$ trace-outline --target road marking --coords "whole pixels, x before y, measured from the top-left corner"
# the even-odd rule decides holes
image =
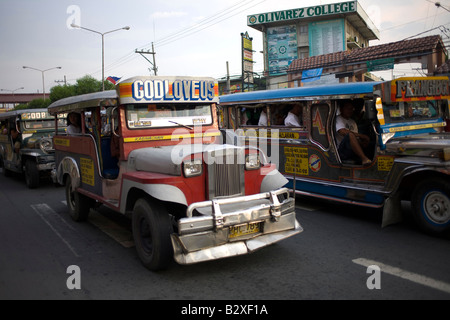
[[[72,252],[76,257],[81,257],[76,251],[70,244],[52,224],[46,217],[51,215],[51,216],[59,218],[60,221],[68,227],[74,231],[76,230],[71,226],[62,218],[50,207],[46,204],[37,204],[35,205],[31,205],[32,208],[38,215],[51,229],[63,242]]]
[[[363,258],[360,258],[352,260],[355,264],[361,265],[367,267],[374,265],[378,266],[382,272],[395,276],[426,286],[448,293],[450,293],[450,284],[437,280],[418,274],[414,273],[395,267],[384,264],[380,262],[375,261]]]

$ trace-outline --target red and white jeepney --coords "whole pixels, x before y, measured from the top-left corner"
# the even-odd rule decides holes
[[[138,255],[147,269],[156,270],[166,267],[173,257],[179,264],[189,264],[248,253],[299,233],[303,230],[295,217],[295,201],[283,186],[288,182],[276,169],[275,165],[267,163],[264,154],[258,149],[224,144],[222,134],[218,127],[216,108],[218,101],[218,87],[214,79],[183,77],[135,77],[118,83],[115,91],[107,91],[62,99],[49,106],[49,113],[53,115],[75,112],[81,115],[81,133],[71,135],[58,133],[54,138],[56,161],[55,179],[66,187],[67,204],[72,218],[77,221],[87,220],[91,207],[102,204],[132,218],[133,234]]]

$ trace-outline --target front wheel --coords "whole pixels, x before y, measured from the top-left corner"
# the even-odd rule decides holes
[[[93,205],[93,200],[81,194],[74,189],[71,180],[72,180],[69,176],[66,181],[65,189],[67,205],[69,209],[69,214],[73,220],[79,222],[87,220],[90,209]]]
[[[167,267],[171,260],[173,255],[173,251],[170,238],[170,235],[173,231],[170,217],[164,206],[156,202],[150,202],[145,199],[139,199],[135,204],[132,216],[132,227],[134,240],[138,255],[145,267],[153,271],[161,270]]]
[[[413,193],[412,200],[413,213],[415,220],[418,224],[425,232],[435,234],[440,234],[446,231],[450,230],[450,183],[441,179],[428,179],[418,184]]]
[[[29,189],[37,188],[39,185],[39,171],[37,165],[37,163],[33,160],[30,159],[25,162],[24,175],[25,173],[25,180],[27,185]]]

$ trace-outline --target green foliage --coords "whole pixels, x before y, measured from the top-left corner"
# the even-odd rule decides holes
[[[17,105],[14,109],[14,110],[27,109],[33,109],[46,108],[50,105],[51,101],[52,100],[48,99],[38,98],[40,99],[35,99],[31,101],[27,104],[23,104]]]
[[[57,101],[64,98],[76,95],[75,90],[75,86],[73,85],[66,85],[62,86],[56,86],[51,89],[50,96],[50,100],[53,102]]]

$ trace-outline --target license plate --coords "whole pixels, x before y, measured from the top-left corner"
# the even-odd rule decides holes
[[[255,222],[257,223],[241,224],[243,225],[231,226],[229,229],[229,237],[230,239],[237,238],[243,236],[254,234],[262,232],[262,222]]]

